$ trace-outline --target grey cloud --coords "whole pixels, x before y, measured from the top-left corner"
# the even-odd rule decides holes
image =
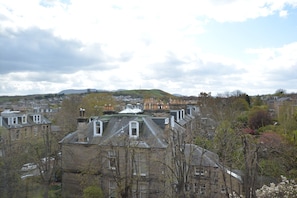
[[[270,81],[275,81],[283,83],[284,82],[296,81],[297,79],[297,63],[294,63],[296,64],[288,68],[284,68],[282,67],[276,70],[266,71],[268,72],[264,75],[268,78],[272,80]]]
[[[51,71],[63,73],[71,73],[77,70],[90,69],[96,68],[97,69],[108,69],[104,64],[105,58],[99,45],[94,45],[82,51],[81,50],[84,46],[80,42],[72,40],[63,40],[54,36],[51,32],[46,31],[35,28],[30,29],[18,32],[9,31],[4,35],[0,35],[0,47],[1,51],[0,56],[0,74],[15,72],[33,71],[36,72],[47,72]]]
[[[123,52],[125,53],[121,53],[119,59],[120,62],[127,62],[133,58],[134,53],[132,52]]]
[[[30,73],[25,76],[19,76],[16,78],[18,79],[14,78],[15,79],[19,81],[25,81],[29,79],[30,81],[35,82],[39,82],[43,81],[44,82],[59,83],[64,81],[63,77],[58,73],[52,72],[39,72],[37,73]]]
[[[182,71],[181,69],[183,64],[187,63],[186,62],[176,57],[172,52],[168,52],[166,56],[166,60],[162,62],[152,64],[151,66],[150,64],[150,68],[154,73],[154,77],[158,79],[165,79],[163,80],[172,79],[177,79],[181,77],[183,72]]]
[[[242,69],[238,69],[233,65],[226,65],[222,63],[214,62],[204,62],[198,58],[195,60],[188,58],[180,59],[176,57],[173,53],[168,53],[164,62],[156,63],[150,66],[154,72],[154,76],[159,79],[167,79],[186,80],[198,78],[200,79],[211,78],[211,77],[218,78],[218,76],[227,76],[231,74],[241,74],[247,72]],[[182,67],[188,64],[192,64],[196,65],[196,68],[188,71],[183,71]]]
[[[240,70],[235,68],[234,65],[225,65],[221,63],[214,62],[202,63],[200,60],[197,64],[197,68],[191,72],[195,73],[199,73],[201,75],[206,76],[210,76],[216,75],[214,76],[221,75],[238,74],[245,72],[243,71],[245,70]]]
[[[0,21],[9,21],[11,20],[4,15],[0,13]]]

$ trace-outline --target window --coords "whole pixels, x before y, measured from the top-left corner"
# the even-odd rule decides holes
[[[16,140],[19,140],[20,138],[20,130],[17,130],[16,133]]]
[[[17,118],[15,116],[13,119],[13,124],[17,124]]]
[[[147,167],[146,161],[146,157],[144,153],[136,153],[134,154],[133,167],[133,174],[136,175],[142,176],[146,176],[148,172]]]
[[[149,196],[147,196],[148,194],[148,189],[147,184],[143,183],[139,183],[138,185],[133,186],[132,192],[133,196],[133,198],[145,198]]]
[[[218,172],[214,171],[216,172],[213,172],[213,176],[212,177],[214,180],[214,182],[218,182]]]
[[[203,195],[205,194],[206,188],[205,184],[201,184],[200,187],[199,193]]]
[[[34,136],[37,136],[38,134],[38,130],[37,126],[33,126],[33,130]]]
[[[26,124],[27,123],[27,119],[26,115],[23,115],[22,118],[22,124]]]
[[[139,123],[136,121],[132,121],[130,122],[129,123],[129,136],[131,137],[135,137],[136,139],[139,135]]]
[[[109,182],[109,198],[116,198],[116,182],[111,180]]]
[[[26,138],[28,134],[27,133],[27,128],[25,128],[24,131],[24,135]]]
[[[116,169],[116,153],[113,149],[112,151],[108,151],[109,166],[109,169],[114,170]]]
[[[198,187],[199,187],[198,183],[195,183],[193,184],[194,192],[198,192]]]
[[[201,167],[195,167],[195,172],[193,173],[197,176],[206,176],[207,172],[206,170],[205,170]]]
[[[33,121],[36,123],[41,123],[41,116],[37,114],[35,115],[33,115]]]
[[[198,183],[194,183],[194,192],[196,193],[200,193],[198,194],[204,195],[206,192],[206,185],[205,184],[201,184],[199,185]]]
[[[93,128],[94,136],[102,136],[103,130],[103,125],[102,121],[98,120],[95,120],[93,123]]]

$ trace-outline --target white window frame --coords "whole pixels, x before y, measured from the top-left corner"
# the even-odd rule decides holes
[[[24,115],[22,117],[22,124],[26,124],[27,122],[27,117],[28,116]]]
[[[134,154],[133,167],[133,173],[134,175],[138,175],[143,177],[147,176],[148,172],[148,167],[146,158],[146,154],[144,153],[136,153]]]
[[[109,169],[112,170],[116,170],[116,154],[115,150],[112,150],[108,151],[108,161]],[[115,165],[112,165],[113,164]]]
[[[100,120],[94,120],[93,123],[93,135],[96,136],[102,136],[103,132],[103,122]],[[97,124],[99,123],[100,125],[98,126]]]
[[[34,123],[38,123],[36,124],[41,123],[41,116],[39,114],[35,114],[34,116],[33,114],[33,119]]]
[[[194,175],[197,176],[206,176],[207,172],[203,167],[195,167],[195,168],[194,172],[195,170]]]
[[[139,136],[139,122],[135,121],[130,121],[129,124],[129,137],[134,138],[138,138]],[[134,133],[134,130],[137,130],[135,131],[136,133],[137,134],[132,134]]]

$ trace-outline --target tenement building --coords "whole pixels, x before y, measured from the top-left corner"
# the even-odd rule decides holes
[[[6,153],[4,152],[23,150],[22,145],[25,141],[32,141],[42,136],[43,132],[50,132],[51,128],[51,122],[40,113],[28,113],[20,111],[13,111],[8,109],[1,112],[0,121],[0,126],[2,129],[0,135],[0,157]]]
[[[226,192],[232,191],[242,194],[241,178],[229,170],[220,165],[217,155],[194,144],[187,143],[185,137],[189,137],[190,129],[194,126],[191,122],[195,122],[195,112],[198,108],[186,105],[183,109],[175,110],[163,114],[158,111],[157,117],[152,112],[148,115],[140,111],[136,113],[127,113],[130,111],[88,118],[82,116],[78,118],[78,129],[64,137],[60,142],[62,150],[62,167],[63,171],[62,182],[62,189],[63,197],[82,197],[83,191],[90,186],[99,187],[103,192],[105,197],[176,197],[226,197]]]

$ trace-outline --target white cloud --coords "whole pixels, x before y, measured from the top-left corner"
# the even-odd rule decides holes
[[[248,48],[247,53],[254,54],[256,54],[258,57],[255,61],[256,64],[262,66],[263,70],[270,69],[275,69],[282,68],[284,69],[289,68],[292,66],[297,65],[297,57],[293,55],[297,53],[297,42],[292,43],[288,44],[281,46],[283,47],[275,48],[269,48],[249,49]]]
[[[287,17],[288,13],[288,11],[286,10],[282,10],[279,12],[279,16],[282,17]]]
[[[73,0],[68,3],[56,0],[31,0],[27,1],[11,0],[0,0],[0,29],[5,35],[0,35],[0,40],[9,41],[5,53],[6,57],[1,57],[0,62],[3,71],[3,65],[14,64],[10,71],[0,76],[7,85],[2,85],[1,91],[22,93],[37,90],[43,91],[82,87],[87,88],[115,89],[122,88],[159,88],[175,93],[179,91],[185,94],[197,93],[210,90],[221,93],[227,90],[232,91],[238,86],[247,87],[257,87],[265,84],[260,80],[268,80],[268,73],[279,72],[281,67],[290,72],[296,65],[296,43],[288,44],[278,48],[255,48],[246,50],[249,55],[256,55],[256,59],[249,59],[252,64],[245,63],[234,55],[228,57],[207,51],[196,43],[196,38],[207,33],[208,24],[214,21],[222,23],[238,23],[251,19],[277,14],[281,17],[289,16],[287,6],[297,6],[297,0],[216,0],[200,1],[193,0],[177,1],[146,1],[142,0],[114,1],[90,1]],[[20,73],[20,67],[26,72],[34,70],[33,65],[41,72],[45,69],[51,78],[45,78],[40,81],[37,74],[27,73]],[[23,83],[17,83],[17,78],[22,79]],[[42,63],[48,67],[42,69]]]

